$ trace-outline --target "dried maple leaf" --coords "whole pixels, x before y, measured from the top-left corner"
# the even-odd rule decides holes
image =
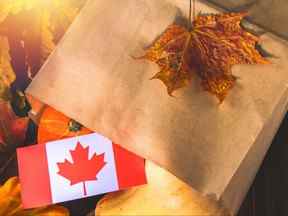
[[[73,163],[69,162],[66,158],[64,162],[58,163],[57,163],[59,170],[58,174],[64,177],[69,180],[70,180],[70,184],[73,185],[78,183],[83,182],[84,194],[85,197],[87,194],[85,185],[85,181],[90,181],[97,180],[96,176],[100,170],[104,167],[106,163],[104,160],[104,153],[97,155],[94,153],[90,160],[88,157],[89,153],[89,147],[88,145],[85,149],[78,141],[76,148],[74,150],[70,151],[73,161]],[[86,168],[89,167],[89,169]]]
[[[6,181],[4,185],[0,186],[0,215],[3,216],[37,216],[68,216],[69,214],[68,210],[65,208],[61,206],[55,206],[57,205],[38,208],[28,210],[24,210],[22,207],[21,200],[21,191],[19,181],[20,180],[16,177],[12,177]]]
[[[229,90],[235,85],[236,78],[232,73],[231,69],[233,65],[242,64],[265,64],[269,63],[255,48],[259,38],[246,31],[241,27],[240,22],[247,13],[226,13],[228,14],[206,15],[198,15],[192,23],[191,30],[186,27],[178,25],[171,25],[150,48],[147,49],[145,55],[140,58],[149,60],[156,63],[160,67],[160,71],[151,79],[159,79],[167,86],[168,94],[171,95],[175,90],[188,85],[194,73],[198,75],[201,80],[202,87],[207,91],[215,95],[222,102],[227,95]]]

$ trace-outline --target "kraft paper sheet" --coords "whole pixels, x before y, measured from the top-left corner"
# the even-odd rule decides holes
[[[132,56],[142,55],[145,48],[150,45],[165,29],[171,23],[181,21],[180,16],[187,16],[189,9],[189,1],[179,0],[90,0],[49,59],[27,90],[28,93],[38,100],[53,107],[97,132],[101,133],[126,148],[162,166],[203,194],[220,201],[224,207],[235,213],[239,207],[276,132],[287,109],[288,95],[287,81],[288,77],[288,44],[268,32],[261,37],[262,46],[275,56],[271,65],[237,66],[233,69],[233,73],[240,78],[236,86],[230,93],[224,103],[220,105],[215,97],[202,90],[196,74],[191,85],[175,92],[175,97],[169,96],[162,82],[150,79],[159,69],[156,65],[150,62],[132,59]],[[209,4],[197,2],[197,12],[218,12]]]

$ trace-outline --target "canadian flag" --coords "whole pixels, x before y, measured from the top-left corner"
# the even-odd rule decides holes
[[[108,139],[96,133],[87,135],[60,140],[16,149],[17,153],[19,174],[23,207],[26,208],[32,208],[54,203],[77,199],[95,195],[119,190],[138,185],[145,184],[146,180],[144,159],[124,149],[118,145],[114,144]]]

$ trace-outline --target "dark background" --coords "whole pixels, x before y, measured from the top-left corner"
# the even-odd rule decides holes
[[[288,216],[288,168],[287,169],[288,159],[288,113],[286,116],[277,134],[274,139],[272,144],[255,179],[245,200],[243,203],[238,215],[239,216]]]

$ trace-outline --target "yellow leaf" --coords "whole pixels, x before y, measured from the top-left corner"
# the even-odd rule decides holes
[[[0,216],[55,216],[69,216],[69,213],[67,209],[61,206],[50,206],[39,208],[34,209],[24,210],[21,205],[21,201],[20,186],[19,182],[18,177],[13,177],[9,179],[0,187]]]
[[[45,11],[42,16],[41,19],[41,32],[42,42],[41,47],[43,59],[42,58],[43,62],[44,62],[54,49],[55,48],[55,44],[53,40],[53,35],[51,31],[51,26],[50,17],[51,17],[50,13],[47,12],[49,11]]]
[[[36,73],[40,68],[55,47],[54,39],[53,34],[51,30],[51,23],[50,18],[51,16],[48,10],[40,7],[32,10],[30,14],[34,16],[34,18],[31,22],[29,27],[27,27],[24,33],[24,39],[25,47],[27,54],[27,61],[29,69],[32,73]],[[36,59],[40,58],[40,61],[36,60]],[[35,67],[37,68],[32,68]]]
[[[0,188],[0,215],[2,216],[7,215],[7,216],[12,214],[17,211],[20,207],[20,188],[17,177],[12,177],[1,187]]]
[[[9,88],[11,84],[15,79],[15,74],[12,68],[10,61],[9,46],[7,38],[5,37],[0,36],[0,100],[7,100],[8,98],[9,92]]]
[[[73,1],[69,0],[6,0],[0,2],[0,24],[9,16],[17,16],[21,14],[24,18],[26,24],[22,25],[18,32],[19,34],[19,38],[23,39],[27,62],[29,75],[32,77],[36,74],[47,58],[55,48],[55,43],[58,42],[78,13],[80,8],[86,0]],[[0,25],[0,33],[3,34],[11,34],[9,31],[10,26],[5,26]],[[23,12],[25,12],[24,16],[23,16]]]
[[[69,0],[53,0],[53,7],[51,11],[52,16],[51,19],[53,20],[52,23],[51,22],[54,33],[58,29],[66,30],[68,28],[79,12],[80,8],[84,3],[86,0],[85,1],[81,0],[78,0],[78,5],[72,4],[73,1]],[[83,3],[80,2],[82,1]]]
[[[43,5],[43,2],[47,2],[48,1],[30,0],[6,0],[0,2],[0,23],[2,23],[5,18],[9,15],[12,14],[16,14],[24,10],[29,10],[33,8],[38,7],[41,5]]]

